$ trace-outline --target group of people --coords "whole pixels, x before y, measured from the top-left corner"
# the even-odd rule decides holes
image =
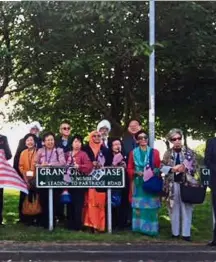
[[[172,146],[165,153],[161,161],[159,151],[150,147],[148,141],[148,133],[143,130],[140,122],[133,119],[128,124],[127,134],[122,139],[110,137],[111,125],[108,120],[103,120],[97,125],[97,129],[90,133],[88,143],[83,145],[83,138],[79,135],[71,135],[71,124],[67,121],[63,121],[60,126],[60,137],[56,138],[55,134],[51,132],[44,133],[41,140],[40,135],[41,127],[38,122],[33,122],[29,132],[20,142],[14,160],[14,168],[28,185],[29,192],[28,197],[38,194],[41,207],[41,214],[35,217],[23,214],[23,205],[26,194],[21,191],[19,205],[19,222],[30,225],[34,224],[48,228],[48,189],[40,189],[35,186],[35,165],[46,165],[58,166],[71,165],[87,175],[93,170],[105,166],[120,166],[125,168],[125,188],[116,190],[120,196],[121,201],[118,206],[113,206],[113,227],[120,230],[131,226],[133,231],[152,236],[158,235],[159,229],[158,213],[161,206],[162,195],[146,192],[142,185],[152,177],[160,178],[163,172],[163,196],[168,206],[171,223],[172,238],[181,238],[186,241],[191,241],[191,229],[193,206],[181,200],[180,184],[185,180],[186,173],[194,176],[196,169],[196,156],[192,150],[184,146],[182,142],[183,134],[180,129],[171,129],[167,137]],[[98,188],[71,188],[67,190],[73,200],[67,205],[66,210],[60,200],[63,190],[54,188],[54,226],[58,223],[66,223],[67,228],[71,230],[87,230],[94,233],[106,231],[106,190]],[[6,137],[0,135],[0,149],[4,149],[6,159],[11,159],[11,154]],[[215,171],[215,164],[212,164],[212,149],[208,148],[207,164]],[[0,189],[0,223],[2,223],[3,195],[3,189]],[[216,228],[215,235],[212,245],[216,244]],[[190,166],[186,165],[186,159],[190,159]]]

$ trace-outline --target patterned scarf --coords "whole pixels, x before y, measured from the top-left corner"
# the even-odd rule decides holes
[[[179,151],[180,157],[180,163],[185,165],[187,171],[190,175],[194,175],[196,171],[197,167],[197,165],[196,158],[194,153],[191,149],[184,147],[183,146],[180,152]],[[163,191],[165,192],[166,196],[166,200],[168,204],[169,207],[172,208],[174,203],[174,173],[171,173],[165,176],[164,187]],[[176,162],[175,153],[174,149],[170,149],[165,152],[162,162],[162,165],[164,165],[172,167],[176,165]],[[183,175],[183,181],[185,180],[186,174],[185,172]]]

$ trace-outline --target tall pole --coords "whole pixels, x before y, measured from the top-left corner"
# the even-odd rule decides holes
[[[151,147],[154,147],[155,133],[155,51],[153,48],[153,50],[149,57],[149,142]],[[149,0],[149,45],[152,47],[155,43],[155,0]]]

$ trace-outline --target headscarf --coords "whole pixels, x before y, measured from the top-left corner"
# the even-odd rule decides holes
[[[179,134],[182,138],[183,134],[183,133],[181,129],[174,128],[170,130],[167,135],[167,138],[170,142],[172,138],[172,137],[176,135],[177,134]]]
[[[37,121],[35,121],[29,124],[29,129],[35,128],[39,130],[40,133],[43,129],[39,122]]]
[[[97,131],[95,130],[93,131],[89,134],[89,145],[93,152],[95,157],[97,156],[100,151],[100,150],[102,143],[103,142],[96,144],[95,142],[94,144],[93,137],[95,134],[101,134]]]
[[[111,125],[109,121],[105,119],[100,122],[99,123],[97,126],[97,131],[100,131],[101,128],[107,128],[109,131],[110,133],[111,129]]]

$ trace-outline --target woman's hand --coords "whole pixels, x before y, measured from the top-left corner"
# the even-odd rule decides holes
[[[179,171],[179,166],[181,165],[177,165],[173,167],[172,168],[172,172],[175,173],[179,172],[178,169]]]
[[[136,171],[135,174],[139,176],[143,176],[143,172],[139,171]]]
[[[97,161],[93,161],[92,163],[95,168],[97,165]]]
[[[95,161],[93,162],[93,166],[97,169],[101,168],[102,166],[99,162]]]
[[[177,165],[172,168],[172,172],[177,173],[184,173],[185,171],[186,170],[184,165],[182,164],[178,164],[180,165]]]
[[[74,164],[74,168],[79,169],[79,165],[78,164]]]
[[[184,165],[182,164],[181,164],[178,169],[178,172],[183,173],[187,170],[186,169]]]
[[[40,165],[43,166],[47,166],[50,165],[46,162],[44,162]]]
[[[120,161],[120,166],[124,168],[128,167],[127,166],[125,162],[123,160],[121,163]]]

